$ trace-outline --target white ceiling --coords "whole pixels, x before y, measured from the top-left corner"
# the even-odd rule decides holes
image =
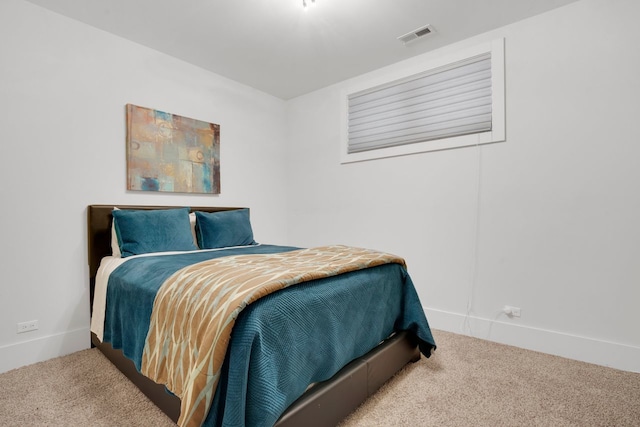
[[[372,70],[570,3],[577,0],[316,0],[314,5],[304,9],[300,0],[29,0],[30,2],[191,63],[283,99],[289,99]],[[429,23],[437,32],[406,46],[396,38]]]

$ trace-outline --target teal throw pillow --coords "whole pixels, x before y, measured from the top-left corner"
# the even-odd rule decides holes
[[[208,213],[196,211],[196,234],[198,245],[201,249],[209,249],[239,246],[251,245],[255,244],[248,209],[234,210]]]
[[[119,246],[123,257],[147,253],[173,251],[187,251],[199,249],[194,245],[189,218],[189,208],[181,208],[177,209],[155,210],[116,210],[112,212],[114,224]]]

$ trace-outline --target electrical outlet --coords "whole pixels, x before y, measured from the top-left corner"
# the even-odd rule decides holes
[[[508,306],[504,306],[503,311],[507,316],[512,317],[521,317],[521,309],[518,307]]]
[[[17,334],[22,333],[30,331],[37,330],[38,328],[38,320],[33,320],[31,321],[23,322],[17,324]]]

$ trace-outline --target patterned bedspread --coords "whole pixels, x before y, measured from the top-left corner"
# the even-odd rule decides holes
[[[217,373],[217,387],[205,388],[206,401],[211,402],[204,426],[272,426],[285,409],[304,392],[308,384],[328,380],[345,364],[368,351],[394,331],[408,330],[416,334],[422,352],[427,356],[435,346],[422,306],[401,260],[385,264],[324,278],[325,273],[312,273],[304,284],[287,286],[306,274],[299,272],[283,278],[285,288],[265,296],[246,306],[238,315],[228,340],[228,347],[220,369],[214,369],[220,362],[212,359],[204,371]],[[206,253],[200,252],[132,259],[117,268],[110,276],[107,291],[104,340],[133,360],[138,370],[142,371],[144,349],[147,339],[164,341],[156,331],[168,327],[157,322],[151,327],[154,302],[165,282],[174,275],[198,276],[189,266],[196,263],[209,264],[210,258],[218,259],[221,266],[235,265],[243,259],[251,265],[255,253],[268,255],[295,251],[299,248],[260,245]],[[349,257],[335,256],[338,273],[345,267],[341,264]],[[167,356],[153,351],[148,353],[155,362]],[[253,300],[248,292],[246,302]]]
[[[264,296],[298,283],[324,278],[389,263],[405,264],[403,259],[393,255],[370,250],[343,246],[326,246],[268,255],[238,255],[203,262],[183,268],[170,277],[161,287],[155,300],[150,327],[143,354],[142,373],[156,382],[163,384],[181,399],[181,415],[177,423],[181,426],[200,426],[208,412],[226,353],[233,326],[238,315],[247,305]]]

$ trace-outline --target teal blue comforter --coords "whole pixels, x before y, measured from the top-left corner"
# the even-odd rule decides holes
[[[421,352],[428,357],[435,344],[422,308],[411,279],[404,268],[397,264],[389,264],[292,286],[267,296],[246,307],[236,321],[219,383],[210,412],[205,422],[205,426],[272,426],[287,407],[303,393],[309,384],[329,379],[345,364],[367,352],[394,331],[411,330],[418,338]],[[104,340],[133,360],[139,371],[155,295],[162,284],[172,273],[187,265],[220,256],[290,251],[298,248],[267,245],[261,245],[211,252],[200,252],[130,259],[111,274],[108,286]]]

